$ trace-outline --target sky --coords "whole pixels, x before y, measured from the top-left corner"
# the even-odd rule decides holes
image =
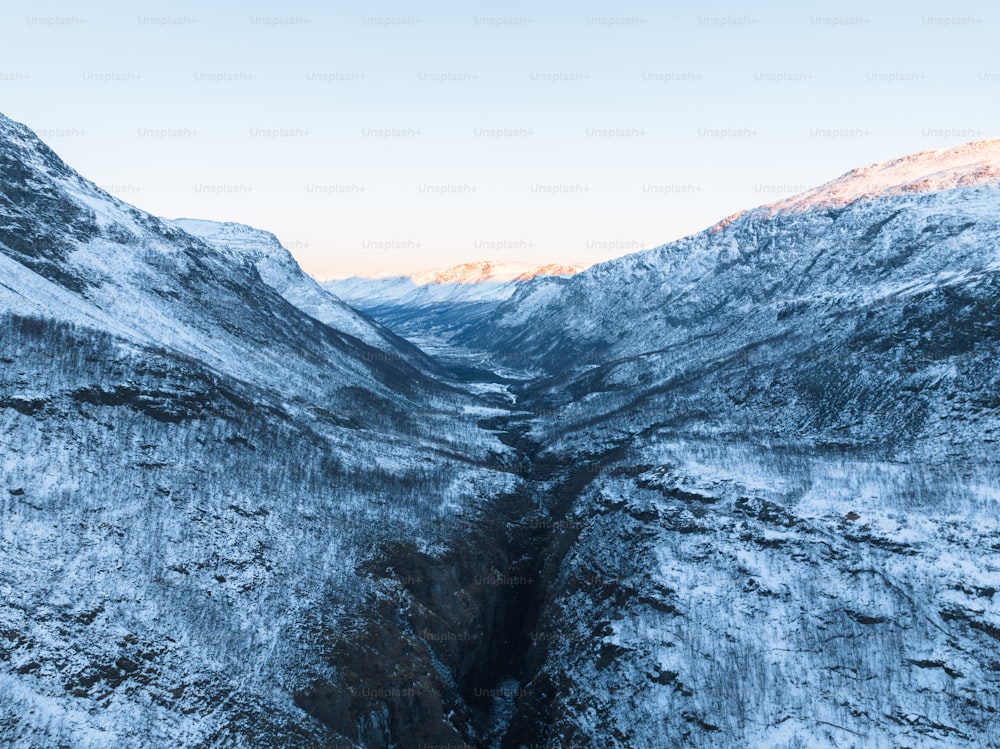
[[[242,222],[274,232],[316,278],[412,272],[478,260],[590,264],[698,232],[732,213],[799,192],[862,165],[918,151],[1000,136],[1000,58],[995,54],[1000,8],[995,2],[909,3],[888,9],[871,3],[591,2],[548,4],[521,2],[205,2],[3,2],[0,6],[0,112],[33,128],[69,164],[113,194],[156,215]]]

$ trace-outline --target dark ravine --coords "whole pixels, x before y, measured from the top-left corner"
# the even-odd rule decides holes
[[[597,474],[598,460],[583,464],[553,459],[526,435],[532,416],[522,414],[483,422],[520,457],[514,469],[522,482],[520,491],[496,498],[486,513],[447,538],[448,551],[433,557],[409,543],[386,543],[358,572],[378,581],[379,596],[368,602],[357,627],[330,639],[327,648],[330,663],[343,674],[349,693],[321,681],[295,695],[297,705],[344,739],[343,746],[386,747],[452,746],[511,749],[549,744],[547,725],[553,692],[538,675],[552,635],[540,621],[562,561],[579,529],[565,517],[578,495]],[[498,723],[497,709],[505,704],[508,718]]]
[[[536,492],[534,516],[526,522],[537,530],[533,546],[534,556],[532,562],[536,578],[526,600],[519,643],[517,679],[521,685],[512,716],[500,745],[501,749],[520,749],[524,747],[555,747],[564,745],[564,737],[552,733],[552,716],[558,709],[556,688],[542,668],[548,659],[552,644],[560,638],[558,623],[546,620],[546,614],[551,608],[554,591],[565,557],[576,541],[582,527],[581,521],[569,516],[576,501],[605,466],[620,458],[625,450],[619,445],[603,453],[586,456],[555,456],[545,451],[543,446],[525,437],[527,429],[520,429],[513,445],[528,457],[528,470],[525,477]]]

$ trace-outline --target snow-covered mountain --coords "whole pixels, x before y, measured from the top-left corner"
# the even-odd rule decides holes
[[[526,282],[554,284],[582,270],[582,266],[553,264],[539,266],[514,262],[479,261],[410,275],[368,278],[356,277],[329,280],[322,285],[328,291],[387,325],[395,332],[424,346],[440,351],[446,351],[448,341],[453,334],[489,314],[501,302],[508,299]]]
[[[433,366],[432,362],[419,350],[346,304],[324,289],[301,269],[291,255],[272,233],[239,224],[187,219],[178,219],[166,222],[208,243],[221,253],[228,254],[240,262],[249,262],[255,267],[263,282],[276,291],[292,305],[328,326],[349,334],[387,354],[404,355],[425,368]]]
[[[308,279],[272,235],[241,225],[155,218],[102,192],[70,169],[26,128],[0,116],[0,741],[14,747],[616,747],[1000,747],[1000,596],[1000,459],[1000,185],[996,141],[922,154],[860,169],[802,196],[738,214],[697,235],[573,275],[494,280],[483,266],[429,278],[388,281],[345,300],[382,300],[378,325]],[[436,345],[432,359],[395,335]]]
[[[355,352],[334,356],[325,364],[320,387],[325,390],[329,366],[358,370],[357,356],[426,365],[424,357],[411,346],[332,297],[326,297],[295,265],[290,255],[268,234],[226,225],[162,221],[121,202],[72,171],[24,127],[5,119],[0,125],[3,141],[4,221],[0,236],[5,245],[0,300],[9,311],[87,324],[145,345],[163,346],[202,359],[231,375],[269,386],[281,379],[279,359],[253,339],[265,336],[273,347],[302,345],[288,337],[285,317],[307,312],[336,327],[339,337],[334,345]],[[247,238],[220,253],[217,239],[226,232]],[[182,226],[201,232],[201,238],[182,230]],[[278,293],[304,308],[292,307]]]
[[[550,373],[518,393],[524,420],[510,426],[522,450],[534,455],[534,488],[555,532],[540,564],[551,580],[539,602],[509,737],[594,746],[912,746],[1000,746],[993,716],[1000,707],[996,646],[1000,633],[1000,551],[994,539],[1000,524],[1000,465],[994,443],[1000,430],[1000,162],[995,141],[906,158],[858,170],[802,196],[745,212],[690,238],[596,266],[556,286],[525,284],[487,319],[456,337],[499,358],[532,359]]]
[[[448,268],[421,272],[409,276],[416,285],[440,284],[478,284],[494,282],[525,281],[540,275],[571,275],[582,270],[581,266],[552,263],[541,265],[510,261],[478,261],[455,265]]]
[[[840,207],[860,199],[897,196],[915,193],[927,193],[1000,182],[1000,139],[973,142],[948,149],[933,149],[856,169],[838,178],[807,192],[768,205],[772,211],[799,211],[827,207]]]
[[[462,599],[410,581],[442,568],[474,574],[507,564],[504,539],[480,542],[464,557],[493,498],[510,493],[519,481],[504,466],[512,452],[476,423],[485,414],[502,413],[491,397],[458,390],[424,354],[316,287],[270,235],[247,227],[155,218],[108,195],[69,168],[27,128],[0,116],[0,609],[0,743],[11,747],[286,746],[386,746],[404,741],[443,744],[479,739],[490,702],[475,695],[495,685],[493,644],[467,639],[431,645],[457,627],[494,627],[505,590],[480,586],[478,595]],[[411,607],[420,621],[400,616]]]
[[[872,305],[940,287],[960,285],[996,268],[997,194],[1000,141],[987,141],[941,152],[928,152],[857,170],[803,195],[738,214],[698,234],[654,249],[599,264],[559,285],[525,283],[478,328],[466,332],[458,339],[531,354],[555,371],[697,341],[735,345],[760,337],[765,331],[778,332],[796,329],[801,313]],[[895,173],[902,181],[896,188],[888,181]]]
[[[430,270],[409,275],[366,277],[355,276],[328,280],[323,284],[325,288],[344,300],[361,308],[380,306],[389,303],[421,305],[436,302],[478,302],[497,301],[508,298],[520,284],[539,276],[570,276],[583,270],[582,266],[551,263],[540,266],[515,262],[478,261],[456,265],[445,269]]]

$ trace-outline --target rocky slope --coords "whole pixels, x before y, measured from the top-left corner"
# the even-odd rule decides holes
[[[519,482],[506,466],[512,452],[476,423],[483,414],[498,413],[489,396],[463,390],[421,352],[314,286],[271,236],[245,227],[158,219],[116,200],[75,173],[23,126],[0,117],[0,587],[0,744],[19,747],[274,746],[388,746],[477,742],[487,729],[492,698],[480,696],[502,677],[493,642],[482,635],[503,626],[507,590],[488,582],[490,572],[508,566],[509,542],[479,529],[493,526],[493,504],[516,494]]]
[[[521,422],[507,422],[522,450],[532,455],[532,481],[552,532],[539,559],[547,581],[534,595],[533,631],[521,633],[526,650],[520,696],[506,747],[537,741],[578,746],[997,746],[998,668],[1000,549],[996,543],[1000,475],[995,444],[1000,418],[1000,306],[1000,225],[995,142],[861,169],[800,199],[746,212],[694,237],[594,267],[557,288],[525,286],[464,339],[497,357],[533,357],[550,373],[520,391]],[[905,163],[905,183],[865,185],[866,175],[891,173]],[[954,168],[955,154],[977,158]]]
[[[330,327],[349,334],[380,351],[388,357],[404,359],[433,375],[440,375],[440,371],[424,353],[370,318],[350,307],[303,272],[294,259],[273,234],[246,225],[187,219],[178,219],[166,222],[206,242],[221,254],[228,255],[238,262],[249,263],[254,267],[263,282],[296,308]]]

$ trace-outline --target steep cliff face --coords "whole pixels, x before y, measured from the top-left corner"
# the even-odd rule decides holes
[[[966,475],[956,479],[954,462],[929,466],[876,455],[759,446],[749,441],[697,440],[651,435],[614,454],[568,456],[549,484],[555,491],[583,471],[589,478],[566,504],[554,503],[547,519],[554,533],[540,566],[547,578],[531,628],[517,705],[504,746],[734,746],[996,746],[997,675],[996,662],[997,517],[990,493],[998,478],[996,463],[965,467]]]

